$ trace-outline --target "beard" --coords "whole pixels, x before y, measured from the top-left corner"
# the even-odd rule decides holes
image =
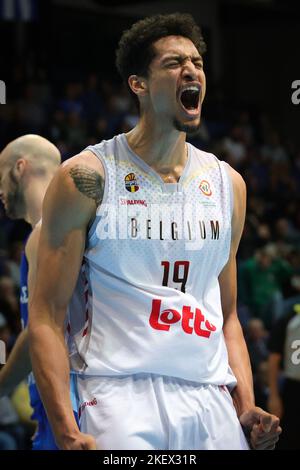
[[[197,124],[184,124],[181,122],[176,118],[175,117],[173,122],[175,129],[181,132],[184,132],[190,135],[192,135],[198,132],[201,123],[199,118],[199,123]]]
[[[18,181],[14,175],[12,168],[9,173],[10,180],[11,186],[6,198],[6,212],[9,218],[13,219],[17,219],[24,218],[26,212],[25,209],[26,207],[24,195]]]

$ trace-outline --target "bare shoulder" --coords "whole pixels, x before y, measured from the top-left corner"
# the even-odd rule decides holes
[[[61,237],[70,230],[87,228],[95,216],[97,208],[102,202],[104,191],[104,169],[99,159],[91,151],[85,151],[71,158],[62,164],[56,173],[49,186],[46,193],[43,206],[43,224],[42,233],[45,227],[51,227],[51,233],[60,233]]]
[[[70,190],[75,189],[82,195],[92,200],[97,206],[101,203],[103,195],[105,174],[103,166],[100,160],[90,151],[85,151],[67,160],[61,167],[60,171],[61,175],[60,175],[64,182]]]
[[[229,174],[231,178],[233,186],[234,192],[239,194],[241,195],[246,194],[246,185],[244,180],[240,173],[239,173],[229,165],[228,166],[229,170]]]

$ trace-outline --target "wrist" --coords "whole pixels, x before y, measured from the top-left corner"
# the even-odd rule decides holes
[[[70,429],[68,430],[64,429],[64,431],[55,434],[55,438],[57,445],[60,449],[64,449],[66,450],[70,448],[72,448],[73,444],[77,441],[81,433],[78,428],[74,429]]]
[[[247,412],[255,407],[255,403],[254,398],[253,396],[249,396],[248,398],[242,398],[239,393],[235,393],[235,389],[232,394],[233,403],[235,407],[238,418],[242,415],[242,414]]]
[[[252,403],[241,405],[235,405],[236,410],[238,418],[245,413],[249,412],[249,411],[253,410],[254,407],[255,409],[255,404],[254,402]]]

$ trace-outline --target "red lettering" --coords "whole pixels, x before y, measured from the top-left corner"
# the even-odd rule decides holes
[[[190,334],[192,334],[194,330],[193,329],[190,325],[190,320],[192,320],[194,316],[194,312],[192,312],[190,307],[184,306],[182,312],[183,312],[182,321],[182,327],[185,333]]]
[[[206,328],[211,331],[213,332],[216,331],[216,327],[207,320],[206,319],[205,324]]]
[[[171,324],[178,322],[181,318],[180,313],[173,309],[164,310],[160,317],[161,300],[155,299],[152,303],[152,309],[149,321],[150,325],[155,329],[169,331]],[[159,322],[159,316],[160,318],[163,323]],[[171,313],[171,319],[169,317]]]
[[[201,328],[201,324],[205,319],[205,318],[200,309],[196,309],[196,312],[194,326],[194,330],[197,335],[200,336],[208,338],[210,337],[211,332],[203,329]]]
[[[149,322],[151,327],[157,330],[169,331],[171,325],[177,323],[181,320],[182,329],[187,334],[193,334],[194,332],[201,337],[209,338],[212,332],[216,331],[216,326],[206,320],[200,309],[196,308],[195,315],[190,306],[183,306],[182,311],[182,316],[176,309],[166,309],[161,312],[161,299],[154,299],[152,302],[152,308]],[[191,327],[191,322],[194,318],[194,325]]]
[[[171,324],[178,322],[181,318],[181,316],[178,311],[177,311],[174,309],[166,309],[168,310],[164,310],[161,315],[161,319],[164,323]],[[171,318],[170,316],[171,314]]]

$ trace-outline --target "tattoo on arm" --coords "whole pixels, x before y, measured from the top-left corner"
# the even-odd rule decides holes
[[[102,176],[94,170],[91,169],[83,165],[76,165],[70,169],[69,173],[72,178],[77,189],[83,194],[89,198],[93,199],[98,207],[101,202],[103,197],[104,187],[104,180]]]

